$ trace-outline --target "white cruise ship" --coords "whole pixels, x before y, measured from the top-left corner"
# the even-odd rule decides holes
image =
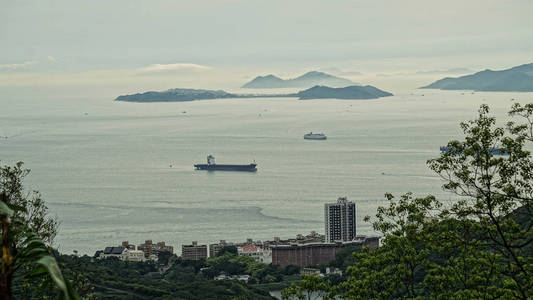
[[[326,140],[327,138],[325,134],[321,133],[315,133],[311,132],[309,133],[304,135],[304,139],[319,140]]]

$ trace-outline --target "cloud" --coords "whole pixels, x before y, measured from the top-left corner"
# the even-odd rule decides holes
[[[0,69],[4,68],[8,69],[12,69],[12,70],[25,68],[39,63],[38,61],[27,61],[22,63],[16,64],[4,64],[0,65]]]
[[[460,74],[473,73],[474,71],[470,69],[466,68],[451,68],[453,69],[443,70],[439,70],[419,71],[415,73],[417,74]]]
[[[402,72],[398,72],[394,73],[379,73],[375,75],[378,77],[387,77],[404,76],[408,76],[409,74],[410,73]]]
[[[55,57],[51,56],[48,56],[47,59],[48,61],[53,62],[51,61],[56,61]]]
[[[138,72],[145,74],[153,73],[176,72],[190,72],[205,71],[213,68],[206,66],[197,64],[185,63],[176,63],[174,64],[152,64],[146,67],[140,68]]]

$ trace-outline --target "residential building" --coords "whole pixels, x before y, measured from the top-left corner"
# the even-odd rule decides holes
[[[121,259],[122,255],[122,254],[126,248],[121,246],[117,246],[119,247],[105,247],[103,251],[99,253],[98,259],[102,259],[113,257],[116,257],[120,259]]]
[[[336,203],[326,203],[324,207],[325,227],[325,242],[330,243],[340,241],[344,242],[353,240],[356,235],[356,208],[354,202],[348,201],[346,197],[339,197]]]
[[[301,268],[300,273],[302,275],[320,275],[321,273],[320,269],[312,268]]]
[[[231,275],[221,274],[215,277],[214,276],[214,280],[236,280],[246,282],[247,284],[251,276],[246,274],[242,275]]]
[[[116,247],[107,247],[102,251],[99,252],[98,259],[107,259],[105,258],[115,257],[121,260],[126,261],[144,261],[148,259],[146,259],[143,251],[137,250],[134,248],[132,249],[127,247],[121,246]]]
[[[137,247],[138,250],[143,251],[146,258],[149,258],[154,256],[158,256],[160,252],[168,252],[173,253],[173,246],[166,245],[164,241],[155,243],[155,244],[150,240],[146,240],[145,243],[141,244]]]
[[[268,249],[273,246],[280,245],[300,244],[317,243],[323,243],[325,240],[325,236],[314,231],[311,231],[311,233],[307,235],[297,234],[296,238],[291,238],[283,240],[278,237],[274,237],[273,241],[266,241],[261,244],[263,249]]]
[[[263,249],[260,247],[252,244],[248,244],[237,248],[239,257],[240,256],[247,256],[251,257],[257,262],[261,262],[266,264],[270,264],[272,261],[272,255],[270,250],[268,249]]]
[[[144,252],[140,250],[136,250],[134,249],[132,250],[128,248],[127,248],[123,250],[122,257],[121,259],[125,261],[138,261],[136,262],[146,261],[147,259],[145,256]]]
[[[326,275],[334,274],[337,275],[342,276],[343,272],[338,268],[334,268],[326,267]]]
[[[206,259],[208,251],[207,250],[207,245],[200,245],[195,241],[193,241],[191,245],[182,245],[182,256],[181,254],[182,259],[187,260],[195,260]]]
[[[305,267],[328,263],[335,259],[335,254],[343,248],[352,246],[357,247],[368,247],[372,249],[378,248],[379,244],[379,237],[371,237],[359,236],[348,242],[324,243],[296,244],[272,246],[272,264],[284,267],[291,265]]]
[[[121,245],[123,247],[131,250],[135,250],[136,248],[136,246],[132,244],[131,244],[127,241],[123,241]]]
[[[217,256],[220,251],[221,250],[225,247],[231,246],[235,245],[232,243],[228,243],[224,240],[220,240],[220,242],[219,243],[209,244],[209,257],[213,257]]]

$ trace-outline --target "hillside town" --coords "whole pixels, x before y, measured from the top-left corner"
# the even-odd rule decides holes
[[[354,202],[348,201],[346,197],[342,197],[333,203],[325,203],[324,208],[324,221],[325,235],[313,231],[306,235],[298,234],[293,238],[285,239],[278,237],[266,241],[254,240],[250,238],[243,242],[228,242],[222,239],[218,243],[200,244],[196,241],[182,246],[180,258],[183,260],[196,261],[218,256],[221,251],[229,247],[236,247],[238,256],[247,256],[259,263],[270,264],[282,267],[293,266],[300,267],[302,274],[315,274],[317,270],[309,267],[328,263],[334,260],[337,253],[346,247],[367,247],[373,249],[379,248],[379,237],[359,235],[356,234],[356,206]],[[104,259],[114,257],[124,261],[157,261],[162,253],[174,255],[174,247],[167,244],[163,241],[155,243],[151,240],[147,240],[143,243],[138,245],[131,244],[126,240],[119,246],[109,246],[95,253],[95,258]],[[232,279],[223,273],[214,279]],[[246,276],[233,279],[247,280]]]

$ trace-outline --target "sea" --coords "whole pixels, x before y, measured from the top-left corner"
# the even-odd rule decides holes
[[[357,234],[375,235],[371,225],[363,220],[366,215],[375,216],[377,207],[387,204],[383,194],[390,192],[397,196],[410,191],[415,196],[435,195],[445,203],[453,203],[457,197],[441,189],[443,181],[427,167],[426,160],[439,156],[439,147],[454,139],[462,139],[459,122],[475,118],[480,104],[488,103],[501,126],[508,121],[507,111],[514,102],[533,102],[533,93],[497,93],[463,91],[407,90],[394,92],[395,96],[371,100],[298,100],[294,98],[228,99],[165,103],[137,103],[117,102],[110,98],[15,99],[0,96],[0,164],[13,164],[19,160],[32,171],[25,179],[26,191],[39,190],[50,211],[61,223],[54,244],[61,252],[93,255],[95,251],[127,241],[138,245],[146,240],[164,241],[179,253],[183,244],[225,241],[242,242],[249,238],[268,241],[276,237],[287,238],[313,231],[324,233],[324,204],[345,197],[357,203]],[[215,156],[217,163],[239,164],[258,163],[258,172],[211,172],[194,170],[193,163],[205,163],[207,155]],[[304,140],[303,135],[310,132],[323,133],[328,137],[325,141]]]

